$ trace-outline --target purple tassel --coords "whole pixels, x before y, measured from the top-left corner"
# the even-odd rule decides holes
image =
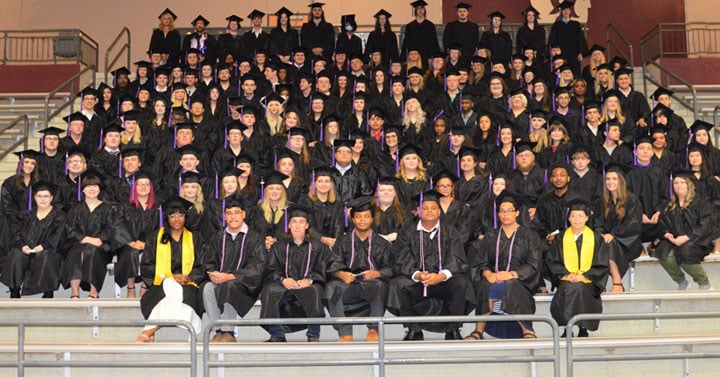
[[[68,153],[66,150],[65,157],[65,164],[64,171],[65,175],[68,175]]]
[[[453,151],[452,140],[452,135],[453,137],[452,133],[449,133],[448,137],[449,139],[449,151],[451,152]]]
[[[548,179],[548,173],[546,168],[544,171],[544,180],[542,185],[543,187],[546,186]]]
[[[33,195],[32,185],[31,184],[28,188],[28,205],[27,207],[28,211],[32,211],[32,207]]]
[[[430,177],[429,184],[429,188],[432,190],[434,188],[433,179],[434,178]]]
[[[136,193],[135,191],[136,189],[135,174],[133,174],[131,186],[130,200],[134,202]]]
[[[633,164],[634,166],[638,166],[637,153],[636,149],[637,145],[636,144],[634,149],[633,147]]]
[[[218,175],[216,172],[215,177],[215,199],[217,200],[219,197],[219,182]],[[224,200],[223,203],[224,205]]]
[[[226,203],[226,199],[223,199],[222,204],[222,223],[223,229],[226,225],[225,213]]]
[[[569,227],[569,212],[570,212],[569,208],[566,208],[565,210],[566,226],[567,227]]]
[[[311,72],[310,73],[314,75],[315,74],[314,69],[314,59],[311,59],[311,63],[310,68]]]
[[[80,202],[81,200],[81,176],[78,176],[77,179],[77,201]]]
[[[226,105],[227,113],[228,117],[231,117],[231,107],[229,103],[229,98],[227,98],[226,101]]]
[[[277,164],[278,160],[277,153],[275,153],[274,156],[274,170],[277,170]]]
[[[384,151],[385,141],[385,134],[384,130],[382,131],[381,132],[381,150]]]
[[[500,135],[501,127],[499,126],[498,125],[498,129],[496,137],[496,146],[499,147],[501,143],[500,142]]]
[[[685,167],[686,169],[689,168],[688,153],[689,155],[689,149],[686,145],[685,152]]]
[[[533,130],[532,125],[532,115],[530,115],[529,123],[529,127],[528,132],[530,134],[532,134]]]
[[[401,103],[401,118],[404,118],[405,110],[405,103],[404,99]]]
[[[316,178],[315,169],[312,170],[311,183],[311,194],[314,196],[316,196],[316,184],[315,180]]]
[[[182,194],[181,193],[182,179],[182,178],[181,174],[179,174],[178,179],[178,195]]]
[[[173,142],[173,148],[177,148],[177,127],[174,127],[173,131],[174,135]]]
[[[420,218],[422,215],[423,196],[423,193],[420,193],[420,198],[419,203],[418,214]]]
[[[511,110],[511,101],[509,97],[508,96],[507,103],[507,112],[509,113]]]
[[[444,109],[441,109],[433,118],[433,122],[437,121],[438,118],[444,113]]]
[[[265,184],[264,177],[261,177],[260,183],[261,185],[261,203],[264,203],[264,190]]]
[[[18,162],[17,169],[17,174],[15,175],[21,176],[22,170],[23,161],[24,157],[22,153],[20,154],[20,158]]]
[[[344,222],[345,228],[347,228],[349,227],[348,210],[347,206],[343,206]]]
[[[443,90],[446,91],[447,89],[446,79],[446,75],[444,72],[443,77]]]
[[[162,228],[164,226],[163,215],[163,211],[162,206],[159,206],[159,226]]]
[[[670,181],[669,194],[669,198],[672,199],[673,199],[673,175],[671,171],[670,176]]]
[[[284,212],[284,230],[286,234],[288,231],[288,211],[287,207],[285,207]]]
[[[171,109],[168,109],[168,113],[169,111],[168,117],[167,126],[170,127],[172,123],[172,113]]]
[[[400,161],[399,151],[398,151],[394,154],[396,154],[396,159],[395,163],[396,173],[399,172],[399,159]]]
[[[514,171],[517,167],[516,166],[516,150],[514,146],[513,147],[513,157],[512,159],[513,169]]]
[[[224,148],[227,149],[228,147],[228,132],[227,127],[225,127],[224,144]]]
[[[44,136],[42,136],[39,140],[40,153],[44,153]]]
[[[492,190],[493,180],[492,173],[490,173],[488,179],[488,197],[491,198],[492,196]]]
[[[606,121],[605,133],[606,135],[605,139],[605,143],[608,143],[609,139],[609,129],[608,125],[609,125],[608,121]]]
[[[321,127],[320,130],[319,139],[320,143],[323,143],[324,141],[324,134],[325,130],[324,127],[324,123],[325,122],[321,121],[320,126]]]
[[[495,201],[493,201],[493,228],[496,229],[498,228],[497,221],[497,205]]]
[[[102,149],[104,135],[104,131],[102,128],[100,131],[100,135],[98,147],[97,149],[99,150]]]
[[[585,116],[585,111],[584,104],[585,103],[581,104],[581,116],[580,114],[581,121],[581,125],[584,126],[586,121]]]
[[[556,100],[554,92],[552,95],[552,102],[553,112],[556,112]]]
[[[460,171],[461,173],[460,164],[460,160],[459,155],[456,161],[456,168],[457,176],[460,177]]]
[[[122,153],[118,154],[118,178],[122,178]]]

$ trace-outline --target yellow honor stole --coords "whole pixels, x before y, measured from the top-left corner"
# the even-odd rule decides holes
[[[590,270],[594,254],[594,233],[589,227],[585,226],[582,232],[582,240],[579,261],[578,260],[578,253],[577,244],[572,229],[568,228],[564,233],[563,238],[563,260],[566,270],[573,274],[583,274]],[[592,282],[588,279],[581,281],[586,284]]]
[[[173,276],[171,262],[172,255],[171,246],[171,241],[164,244],[160,242],[162,235],[165,231],[164,227],[159,230],[156,240],[156,254],[155,275],[153,285],[160,286],[165,278],[170,278]],[[189,276],[194,263],[194,247],[192,234],[188,229],[183,229],[182,238],[182,266],[181,271],[182,275]],[[197,284],[191,281],[187,284],[197,287]]]

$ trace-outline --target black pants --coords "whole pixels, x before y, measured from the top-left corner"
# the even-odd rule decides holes
[[[427,295],[423,297],[424,287],[422,283],[417,283],[404,287],[401,292],[401,301],[400,316],[410,316],[427,315],[427,313],[418,313],[415,308],[416,303],[432,298],[439,299],[447,303],[449,310],[449,315],[457,316],[465,314],[465,295],[468,283],[466,279],[452,279],[452,278],[436,285],[427,287]],[[446,331],[452,331],[461,327],[462,323],[448,323],[446,326]],[[410,323],[406,325],[410,330],[417,331],[421,330],[420,324]]]

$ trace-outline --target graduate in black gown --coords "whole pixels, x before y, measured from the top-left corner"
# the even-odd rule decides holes
[[[422,61],[426,62],[432,56],[440,51],[439,43],[435,26],[431,21],[426,18],[427,14],[427,2],[423,0],[416,0],[409,4],[413,7],[413,13],[414,19],[405,26],[405,36],[400,51],[401,55],[400,60],[406,61],[409,50],[416,50],[420,53]]]
[[[255,9],[247,16],[251,21],[251,28],[241,37],[241,56],[248,59],[253,59],[256,55],[256,53],[261,52],[266,53],[270,37],[268,33],[262,30],[262,19],[265,15],[265,13],[256,9]]]
[[[544,26],[540,25],[538,21],[540,14],[538,10],[531,6],[528,6],[522,13],[524,24],[518,31],[516,35],[516,50],[521,53],[529,49],[536,51],[535,62],[543,62],[546,48],[546,39]]]
[[[586,53],[588,48],[586,39],[580,23],[571,19],[574,3],[573,1],[565,1],[556,6],[560,9],[561,17],[553,23],[548,40],[548,44],[552,46],[556,45],[560,47],[565,60],[576,74],[580,74],[580,63],[582,56]]]
[[[344,51],[349,56],[358,55],[362,56],[363,52],[361,39],[356,35],[354,33],[357,28],[357,24],[353,13],[348,15],[343,15],[341,19],[341,33],[337,34],[337,39],[335,45],[335,49],[339,51]]]
[[[293,205],[288,211],[288,233],[275,244],[270,251],[266,267],[266,283],[260,294],[262,305],[260,318],[301,317],[325,317],[323,300],[325,289],[325,283],[330,279],[330,274],[340,268],[333,253],[323,244],[309,234],[309,224],[310,210],[303,206]],[[278,325],[265,326],[271,337],[268,342],[286,342],[285,333],[291,331],[299,331],[299,328],[289,328]],[[318,342],[320,335],[320,325],[308,325],[306,335],[309,342]]]
[[[157,52],[162,52],[168,55],[166,61],[170,63],[176,63],[179,61],[181,52],[181,37],[174,24],[177,17],[168,7],[157,17],[160,20],[158,29],[154,29],[150,41],[148,53]]]
[[[60,134],[66,131],[56,127],[49,127],[39,131],[43,135],[40,140],[41,148],[38,164],[42,180],[55,184],[59,184],[62,179],[65,163],[65,150],[60,144]]]
[[[642,219],[641,242],[651,242],[660,236],[657,224],[663,208],[668,199],[669,192],[667,176],[660,165],[653,163],[652,156],[653,156],[652,141],[649,137],[644,137],[636,140],[635,164],[625,177],[627,182],[628,190],[635,194],[640,201],[642,209]]]
[[[692,172],[683,169],[674,171],[672,177],[672,197],[661,215],[659,224],[661,237],[653,255],[659,259],[660,263],[668,274],[678,285],[678,290],[686,290],[689,284],[684,272],[688,273],[698,285],[700,290],[712,290],[707,274],[701,263],[712,249],[712,243],[718,236],[718,231],[714,226],[712,219],[712,207],[706,199],[698,195],[695,188],[695,182]]]
[[[300,43],[302,47],[316,55],[323,55],[327,60],[331,58],[334,52],[335,40],[335,34],[333,26],[325,20],[324,10],[321,8],[325,3],[318,2],[314,2],[308,5],[310,9],[309,20],[302,25],[300,36]]]
[[[499,227],[486,235],[482,240],[474,241],[468,246],[468,253],[473,271],[473,280],[477,294],[477,303],[476,312],[482,315],[535,314],[535,301],[533,297],[540,283],[541,253],[546,248],[545,244],[532,229],[522,226],[518,222],[524,200],[521,196],[504,190],[496,199],[496,205]],[[494,337],[509,338],[536,338],[531,322],[493,322],[489,324],[478,322],[474,330],[465,340],[481,340],[485,331]]]
[[[232,56],[234,61],[238,61],[240,57],[241,45],[241,37],[238,32],[242,18],[233,14],[225,18],[228,23],[227,28],[227,33],[221,34],[218,38],[218,56],[221,62],[225,62],[225,60],[228,55]],[[210,62],[214,65],[215,62]]]
[[[263,235],[250,228],[245,222],[247,202],[236,193],[225,199],[225,203],[223,216],[225,227],[213,234],[203,249],[203,265],[209,279],[201,288],[204,309],[211,321],[222,319],[234,320],[239,316],[244,317],[256,302],[261,288],[267,254],[265,250]],[[232,325],[215,328],[216,333],[211,342],[235,342]]]
[[[550,310],[553,317],[561,326],[566,325],[571,318],[578,314],[589,313],[602,313],[601,294],[606,286],[609,270],[609,260],[604,240],[598,232],[592,230],[588,225],[592,211],[592,204],[582,199],[577,199],[569,202],[569,209],[568,220],[570,227],[560,233],[548,252],[545,262],[549,270],[559,282],[558,288],[552,300]],[[588,331],[598,330],[599,320],[580,321],[578,337],[588,337]],[[573,336],[572,329],[568,329],[563,336]]]
[[[311,217],[310,221],[313,236],[317,238],[332,250],[338,237],[344,233],[348,225],[345,220],[343,203],[338,202],[334,187],[334,175],[332,171],[329,167],[322,166],[312,170],[312,179],[310,191],[300,202],[311,210]]]
[[[459,152],[460,166],[460,175],[458,179],[455,183],[455,194],[458,201],[472,208],[479,207],[483,199],[487,197],[488,191],[488,182],[486,178],[479,174],[479,166],[481,150],[470,147],[462,147]]]
[[[22,295],[30,295],[42,293],[44,298],[52,298],[54,292],[59,286],[61,279],[62,255],[62,245],[65,233],[64,231],[65,215],[62,210],[52,205],[57,186],[49,182],[39,181],[32,186],[34,203],[33,210],[23,211],[19,214],[19,228],[23,231],[16,231],[10,236],[7,224],[3,224],[3,240],[8,249],[7,255],[2,255],[0,263],[0,281],[10,289],[10,298],[18,298]]]
[[[637,196],[628,190],[625,177],[630,167],[613,163],[605,167],[604,189],[602,199],[602,206],[597,218],[598,226],[594,229],[602,235],[605,243],[609,246],[608,250],[610,261],[610,274],[612,281],[611,293],[624,292],[624,287],[622,283],[622,279],[632,261],[640,256],[642,248],[640,237],[642,225],[642,206]]]
[[[115,238],[122,246],[114,251],[117,256],[117,261],[114,270],[114,277],[116,284],[121,287],[127,286],[127,298],[136,298],[136,282],[140,281],[140,263],[141,255],[146,247],[145,243],[148,235],[159,228],[160,222],[160,198],[155,193],[153,177],[145,171],[134,174],[128,197],[119,203],[118,210],[118,215],[121,219],[120,227],[116,231]],[[141,296],[145,291],[146,287],[141,287]]]
[[[399,56],[397,36],[392,30],[390,22],[391,14],[385,10],[383,8],[374,14],[375,22],[375,28],[368,36],[365,49],[365,55],[366,59],[369,59],[372,53],[376,48],[380,48],[384,51],[382,59],[383,65],[389,67],[389,62],[394,61],[399,61]]]
[[[443,46],[446,51],[453,45],[458,45],[461,51],[463,62],[467,61],[475,54],[476,48],[480,39],[478,24],[469,20],[469,10],[472,5],[462,2],[458,2],[455,7],[457,18],[446,25],[442,38]]]
[[[32,185],[40,181],[40,172],[38,168],[38,163],[40,156],[38,152],[33,150],[27,150],[19,152],[14,152],[19,158],[17,172],[4,180],[0,189],[0,198],[2,213],[7,219],[8,224],[14,232],[18,230],[19,218],[23,210],[32,210]]]
[[[140,301],[140,307],[144,318],[152,320],[185,320],[199,327],[200,321],[196,313],[200,313],[198,287],[206,278],[202,258],[203,239],[199,233],[189,231],[184,225],[187,211],[193,204],[177,196],[172,196],[163,203],[163,220],[160,228],[150,233],[146,239],[146,245],[140,268],[143,285],[148,288]],[[155,333],[161,328],[153,325],[147,325],[135,341],[142,343],[155,342]]]
[[[501,12],[497,11],[488,14],[488,18],[490,19],[490,28],[481,35],[480,43],[484,44],[491,50],[493,61],[511,61],[513,50],[512,40],[509,34],[502,29],[502,20],[506,18]]]
[[[390,282],[387,307],[394,315],[407,316],[429,315],[430,313],[459,316],[467,314],[473,309],[475,301],[471,282],[466,274],[468,263],[462,243],[456,229],[441,219],[440,194],[433,190],[422,193],[420,220],[406,225],[401,231],[393,246],[395,278]],[[445,340],[456,340],[462,338],[459,330],[461,323],[420,324],[416,323],[408,323],[408,331],[404,340],[423,340],[423,328],[432,331],[445,332]]]
[[[293,51],[299,47],[299,34],[297,30],[290,25],[290,18],[294,13],[285,7],[281,7],[275,14],[277,17],[277,26],[271,30],[268,45],[268,53],[270,57],[274,57],[286,64],[292,63],[292,57]]]
[[[112,254],[113,234],[120,224],[120,218],[109,204],[100,200],[103,176],[99,173],[91,169],[83,175],[81,183],[82,191],[84,196],[83,201],[76,204],[68,211],[65,229],[67,236],[65,244],[65,260],[63,282],[64,288],[71,287],[71,298],[79,298],[80,288],[89,292],[88,298],[98,298],[104,282],[107,269],[106,265],[112,260]]]
[[[206,28],[210,22],[200,14],[190,23],[193,27],[193,32],[189,33],[183,38],[182,49],[183,56],[179,59],[181,59],[180,63],[185,63],[184,60],[188,53],[192,49],[196,49],[198,53],[203,55],[207,61],[213,62],[217,61],[217,41],[214,35],[207,32]]]
[[[360,316],[381,317],[385,315],[385,303],[387,295],[387,285],[393,274],[391,252],[391,244],[377,234],[372,230],[373,220],[373,197],[368,196],[355,199],[348,204],[353,225],[353,231],[339,238],[333,250],[341,269],[331,274],[335,277],[327,283],[325,292],[328,310],[332,317]],[[353,341],[352,325],[336,325],[340,342]],[[366,341],[378,341],[377,325],[368,323],[368,330]]]

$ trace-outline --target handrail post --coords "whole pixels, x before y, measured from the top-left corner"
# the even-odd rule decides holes
[[[379,363],[378,367],[379,371],[378,373],[379,377],[385,377],[385,321],[383,316],[378,322],[378,359]]]
[[[28,149],[29,129],[30,121],[29,123],[29,118],[26,113],[23,115],[24,121],[24,129],[25,135],[24,150],[26,150]]]
[[[18,377],[24,377],[24,362],[25,354],[24,356],[25,330],[25,325],[21,323],[18,326],[18,366]]]
[[[7,62],[7,48],[8,38],[8,34],[7,32],[3,32],[3,64],[4,66]]]

